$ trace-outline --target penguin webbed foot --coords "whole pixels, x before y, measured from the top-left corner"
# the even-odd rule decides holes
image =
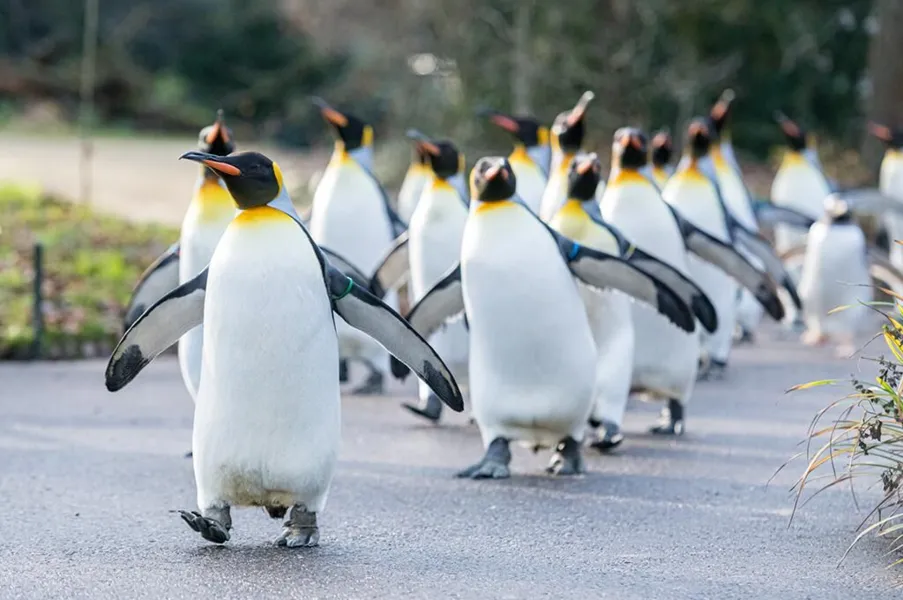
[[[408,403],[403,403],[402,406],[414,414],[424,418],[434,423],[438,422],[441,416],[442,410],[442,402],[434,393],[430,393],[423,407]]]
[[[737,329],[739,330],[735,338],[735,344],[740,345],[746,344],[751,345],[755,343],[755,337],[751,330],[741,326]]]
[[[727,366],[726,361],[720,361],[713,359],[707,361],[703,368],[701,367],[697,377],[697,381],[719,381],[724,379]]]
[[[203,511],[212,516],[206,516],[196,511],[178,511],[181,517],[188,525],[194,531],[199,533],[204,539],[217,544],[222,544],[230,539],[231,518],[229,514],[229,507],[221,509],[212,509]]]
[[[283,531],[274,541],[274,545],[292,548],[301,547],[314,547],[318,545],[319,535],[316,513],[308,511],[304,505],[294,505],[291,510],[289,519],[283,523]]]
[[[484,479],[505,479],[510,477],[510,471],[509,466],[511,459],[511,455],[509,445],[509,440],[502,438],[496,438],[490,444],[483,458],[477,463],[457,473],[457,478]]]
[[[568,436],[561,440],[556,448],[546,472],[558,476],[564,476],[577,475],[585,472],[584,464],[580,448],[580,443],[576,441],[573,437]]]
[[[364,383],[351,391],[351,395],[379,395],[384,393],[385,388],[384,381],[384,377],[382,373],[371,365],[367,365],[370,369],[370,373]]]
[[[624,441],[624,436],[617,424],[606,420],[602,420],[597,423],[591,423],[594,429],[593,438],[589,445],[591,447],[602,453],[608,452],[619,446]]]
[[[681,402],[675,399],[669,399],[667,406],[663,410],[660,423],[649,430],[651,434],[660,435],[664,435],[679,436],[683,435],[685,430],[684,415],[684,408]]]

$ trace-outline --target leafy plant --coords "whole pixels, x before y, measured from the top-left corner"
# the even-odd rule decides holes
[[[891,357],[880,356],[871,360],[878,366],[874,383],[853,378],[846,382],[853,388],[851,394],[833,402],[816,414],[809,428],[805,449],[790,460],[805,456],[808,465],[793,488],[796,495],[793,513],[821,492],[841,484],[848,484],[855,495],[854,482],[865,479],[870,483],[868,489],[881,488],[881,496],[857,528],[859,532],[844,555],[843,559],[854,545],[871,533],[890,541],[889,555],[896,557],[892,566],[903,564],[903,557],[898,556],[903,547],[903,322],[903,304],[876,302],[869,305],[895,307],[896,317],[890,312],[875,308],[886,320],[880,333],[891,353]],[[788,392],[843,383],[843,380],[821,380],[793,386]],[[880,290],[897,300],[903,301],[902,297],[887,289]],[[804,500],[805,492],[813,487],[817,488]]]

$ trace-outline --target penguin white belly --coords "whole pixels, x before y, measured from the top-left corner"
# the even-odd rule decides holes
[[[691,277],[709,298],[715,308],[718,319],[718,327],[714,333],[701,332],[703,347],[711,359],[726,363],[730,352],[736,319],[737,299],[739,287],[735,280],[718,268],[694,255],[688,255]],[[686,175],[677,174],[669,183],[663,193],[664,200],[676,208],[680,214],[702,230],[724,242],[730,243],[723,209],[714,187],[707,181],[698,181],[692,174]]]
[[[663,398],[674,398],[686,404],[695,384],[700,348],[699,330],[691,334],[681,331],[648,306],[637,302],[631,302],[634,331],[634,354],[631,390],[644,392]],[[686,248],[671,211],[650,184],[642,183],[609,185],[601,203],[601,211],[604,219],[619,229],[626,238],[648,253],[672,266],[689,277],[689,268]]]
[[[199,208],[192,202],[183,221],[180,239],[179,282],[183,283],[193,278],[209,264],[219,240],[238,211],[223,211],[219,215],[201,217]],[[203,343],[203,324],[191,330],[178,340],[178,356],[181,374],[185,385],[194,402],[196,400],[200,380]]]
[[[880,179],[880,190],[884,195],[893,198],[899,202],[903,202],[903,157],[886,156],[882,165]],[[903,217],[888,210],[888,214],[884,218],[884,222],[889,238],[890,249],[889,254],[891,263],[899,269],[903,268],[903,245],[894,242],[903,239]]]
[[[537,166],[531,162],[526,162],[511,160],[511,165],[517,181],[516,192],[518,196],[535,214],[539,215],[544,191],[547,185],[547,178]]]
[[[824,211],[823,205],[824,199],[830,191],[823,175],[803,158],[788,159],[791,163],[778,170],[773,183],[771,193],[773,203],[780,206],[786,206],[814,219],[820,218]],[[806,242],[806,231],[777,223],[775,227],[775,248],[779,254]]]
[[[462,237],[468,214],[467,209],[454,190],[440,190],[438,195],[431,189],[427,188],[413,214],[409,229],[409,248],[411,287],[414,301],[418,300],[450,270],[460,259]],[[430,343],[456,375],[467,372],[468,334],[462,319],[447,324],[430,338]],[[423,400],[429,393],[429,388],[424,382],[418,382]]]
[[[310,225],[310,232],[316,243],[336,252],[348,260],[364,273],[372,273],[393,240],[391,227],[378,183],[351,158],[344,158],[337,164],[333,160],[327,168],[314,196]],[[337,319],[336,324],[343,356],[365,360],[382,372],[386,369],[388,356],[383,348],[370,337],[351,327],[341,319]],[[397,294],[393,291],[384,298],[385,303],[397,308]]]
[[[467,223],[462,250],[462,277],[465,306],[470,325],[470,387],[474,414],[486,446],[497,436],[543,446],[553,446],[569,435],[580,442],[591,407],[596,352],[585,312],[572,275],[564,263],[552,238],[521,206],[509,205],[480,207]]]
[[[398,215],[405,223],[409,223],[426,184],[429,180],[429,175],[425,167],[418,165],[415,167],[411,167],[405,177],[399,190],[398,197]]]
[[[340,402],[338,376],[338,349],[331,307],[318,261],[301,227],[282,212],[267,208],[263,214],[240,214],[226,232],[213,257],[208,276],[205,316],[203,377],[196,406],[193,447],[199,506],[203,508],[223,503],[235,506],[290,506],[300,503],[317,512],[323,509],[339,451],[340,435]]]
[[[567,198],[567,168],[559,167],[553,171],[543,192],[540,204],[540,210],[539,214],[542,220],[547,222],[553,218]]]
[[[865,236],[856,224],[839,224],[829,225],[821,221],[813,224],[809,231],[799,291],[803,304],[806,322],[809,329],[823,334],[850,338],[859,332],[868,309],[858,303],[871,301],[872,297],[870,285]],[[847,305],[851,308],[829,315],[830,310]]]

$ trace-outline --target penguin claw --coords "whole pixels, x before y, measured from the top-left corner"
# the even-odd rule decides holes
[[[610,451],[617,447],[623,442],[624,438],[619,426],[611,422],[605,421],[601,421],[598,429],[595,433],[595,439],[588,445],[601,453],[605,453]]]
[[[585,472],[585,469],[582,456],[580,452],[580,444],[571,437],[567,437],[559,443],[549,465],[546,469],[546,472],[554,475],[565,476],[577,475]]]
[[[291,508],[290,518],[283,523],[283,532],[273,541],[276,546],[293,548],[302,547],[316,547],[319,542],[319,529],[317,523],[316,513],[307,511],[303,505],[297,505]]]
[[[205,539],[213,543],[222,544],[230,539],[230,535],[227,529],[217,521],[213,519],[205,517],[196,511],[179,511],[181,518],[188,524],[190,528],[199,533]]]
[[[455,475],[459,478],[482,479],[505,479],[510,477],[510,470],[508,464],[510,463],[511,457],[508,440],[501,438],[497,438],[490,443],[483,458],[477,463],[464,469]]]
[[[656,435],[682,436],[685,430],[684,415],[684,407],[680,402],[674,399],[669,399],[668,403],[662,414],[661,422],[657,425],[649,429],[650,433]]]

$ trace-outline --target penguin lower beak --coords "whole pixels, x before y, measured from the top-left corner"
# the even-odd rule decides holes
[[[431,142],[428,136],[414,129],[410,129],[406,132],[406,136],[410,139],[414,140],[418,148],[422,151],[430,154],[434,156],[439,156],[441,152],[438,146]]]
[[[484,176],[486,181],[491,181],[495,179],[500,173],[504,179],[507,179],[508,177],[507,171],[502,168],[504,167],[500,164],[492,166],[484,172]]]
[[[584,118],[586,110],[589,104],[594,98],[594,92],[587,90],[581,97],[575,106],[570,112],[567,118],[567,123],[569,127],[571,127]]]
[[[707,135],[708,131],[706,126],[700,123],[693,123],[688,127],[688,132],[691,137],[702,135]]]
[[[577,165],[576,170],[580,175],[584,175],[595,168],[595,162],[592,158],[587,158],[581,162]]]
[[[506,115],[499,113],[495,113],[489,118],[492,123],[501,128],[513,134],[517,134],[519,132],[520,128],[517,122],[512,118]]]
[[[236,176],[240,176],[242,171],[233,165],[223,162],[223,157],[212,154],[194,151],[190,151],[183,154],[180,158],[189,160],[203,164],[208,167],[221,174]]]
[[[783,113],[779,111],[775,111],[775,118],[784,133],[789,136],[795,138],[800,137],[800,130],[798,125]]]
[[[868,122],[868,131],[875,137],[882,141],[887,143],[891,142],[893,136],[891,130],[886,126],[872,122]]]
[[[348,124],[348,118],[339,111],[332,107],[324,100],[320,98],[313,98],[312,101],[315,105],[319,107],[321,114],[326,121],[339,128],[346,127]]]
[[[667,134],[663,133],[659,133],[655,135],[652,141],[652,147],[664,147],[669,145],[669,140]]]
[[[213,143],[219,136],[223,136],[224,141],[228,141],[227,136],[222,128],[219,118],[214,124],[212,128],[205,138],[205,142],[209,145],[213,144]]]

